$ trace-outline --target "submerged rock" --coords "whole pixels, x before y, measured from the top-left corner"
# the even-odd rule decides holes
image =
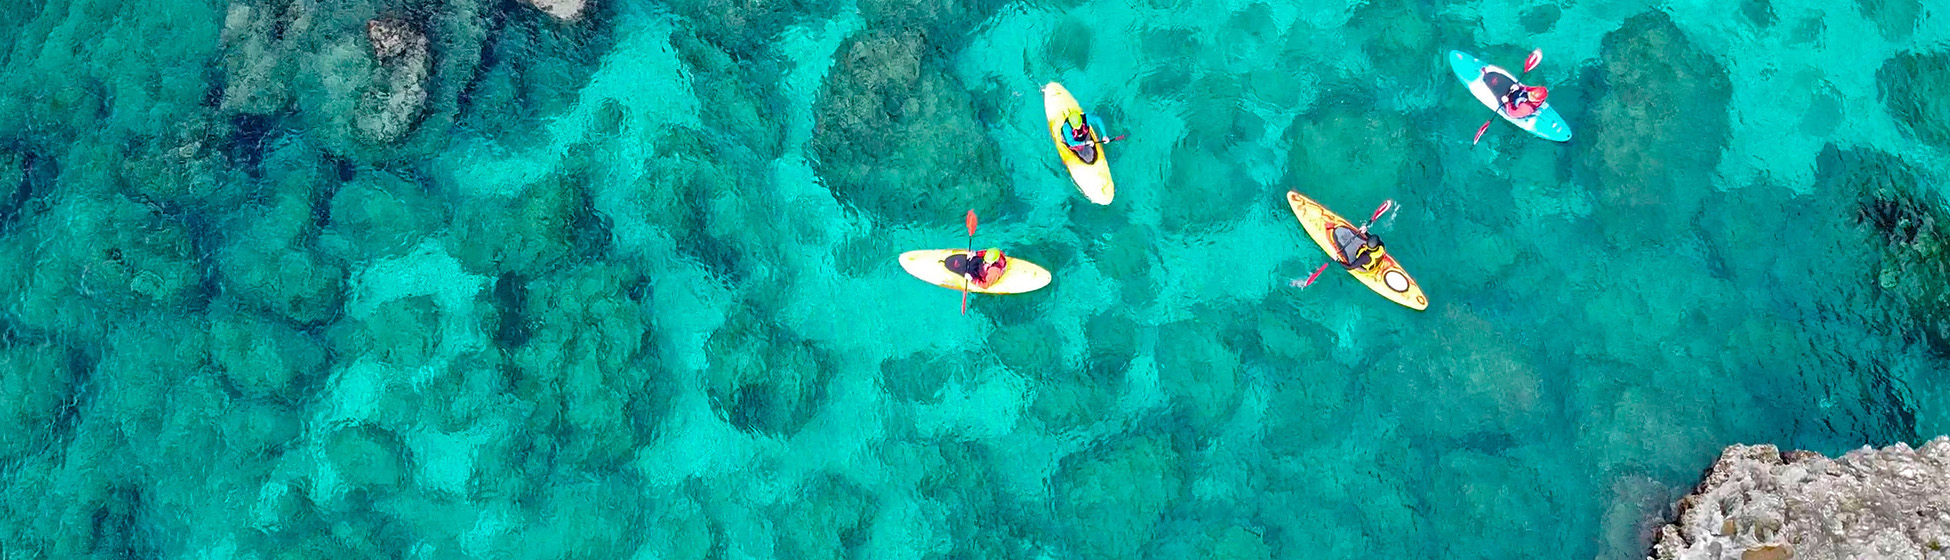
[[[1603,39],[1598,76],[1609,89],[1577,115],[1568,115],[1573,123],[1583,123],[1571,148],[1581,170],[1579,183],[1595,184],[1595,200],[1602,210],[1669,216],[1668,220],[1612,220],[1603,224],[1609,238],[1643,244],[1682,227],[1698,209],[1706,191],[1692,187],[1703,177],[1712,177],[1729,141],[1727,108],[1732,90],[1726,70],[1688,37],[1665,13],[1655,11],[1634,17]]]
[[[362,98],[357,125],[360,131],[372,140],[382,143],[394,142],[410,131],[422,114],[428,99],[427,83],[432,70],[427,37],[416,26],[402,19],[388,17],[370,20],[367,24],[367,35],[379,65],[374,80],[376,87]]]
[[[1919,141],[1940,148],[1950,148],[1950,101],[1946,101],[1946,95],[1950,95],[1950,53],[1911,53],[1900,54],[1888,60],[1878,69],[1875,82],[1878,88],[1878,94],[1891,114],[1904,131]]]
[[[718,416],[743,432],[789,438],[807,424],[826,401],[828,382],[831,376],[830,359],[820,347],[777,324],[763,320],[763,313],[754,306],[747,306],[743,312],[733,316],[707,340],[706,347],[711,363],[705,374],[705,392]]]
[[[809,145],[815,168],[839,201],[897,223],[951,220],[972,209],[984,216],[992,216],[1010,200],[1000,151],[975,113],[976,100],[935,53],[939,46],[918,32],[867,31],[842,45],[814,107],[815,125]]]
[[[582,16],[588,4],[587,0],[522,0],[523,3],[542,11],[561,21],[576,21]]]
[[[1865,447],[1833,460],[1809,451],[1780,452],[1774,445],[1728,446],[1692,493],[1678,501],[1676,521],[1662,527],[1649,557],[1658,560],[1740,558],[1744,560],[1767,558],[1825,559],[1862,558],[1942,558],[1950,544],[1950,480],[1950,436],[1940,436],[1916,450],[1901,442],[1881,450]]]

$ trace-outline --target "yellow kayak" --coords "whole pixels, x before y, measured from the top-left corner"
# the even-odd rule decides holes
[[[920,250],[904,252],[900,257],[900,264],[906,272],[922,280],[940,287],[956,290],[963,290],[965,286],[969,292],[987,294],[1013,294],[1034,291],[1049,285],[1052,279],[1050,272],[1036,264],[1011,256],[1006,257],[1007,266],[996,282],[986,287],[979,287],[968,284],[965,277],[948,269],[945,264],[946,259],[953,255],[972,255],[971,251],[963,249],[948,249],[944,250]]]
[[[1068,147],[1066,140],[1065,124],[1070,115],[1083,113],[1080,105],[1062,85],[1052,81],[1043,87],[1046,118],[1059,155],[1078,187],[1089,200],[1100,205],[1107,205],[1112,202],[1115,191],[1102,138],[1097,130],[1091,130],[1092,138],[1099,143],[1095,146],[1096,156],[1093,162],[1087,163]]]
[[[1372,290],[1395,302],[1418,311],[1426,309],[1428,302],[1422,290],[1391,255],[1387,255],[1385,245],[1373,257],[1370,265],[1363,269],[1348,269],[1349,272]],[[1340,227],[1353,229],[1354,225],[1312,200],[1296,192],[1288,192],[1287,199],[1296,217],[1306,231],[1327,254],[1341,262],[1347,261],[1333,239],[1333,228]]]

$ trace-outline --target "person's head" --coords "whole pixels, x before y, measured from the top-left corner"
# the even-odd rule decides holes
[[[1540,102],[1545,100],[1548,96],[1548,90],[1543,86],[1532,86],[1528,88],[1528,96],[1531,100]]]
[[[1072,112],[1067,118],[1067,123],[1073,131],[1081,131],[1084,125],[1084,119],[1080,113]]]
[[[991,264],[1003,261],[1004,257],[1002,252],[999,248],[990,247],[983,252],[986,262]]]

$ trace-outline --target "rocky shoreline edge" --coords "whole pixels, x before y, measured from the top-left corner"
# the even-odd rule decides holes
[[[1939,436],[1915,449],[1903,442],[1879,449],[1865,446],[1833,460],[1810,450],[1782,452],[1774,445],[1734,445],[1726,448],[1693,491],[1676,503],[1674,521],[1659,527],[1648,557],[1653,560],[1910,559],[1950,559],[1950,436]]]

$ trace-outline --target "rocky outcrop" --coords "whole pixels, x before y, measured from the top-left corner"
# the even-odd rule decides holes
[[[521,0],[526,4],[534,7],[562,21],[575,21],[581,17],[586,7],[587,0]]]
[[[428,99],[427,82],[431,73],[428,38],[413,24],[402,19],[386,17],[367,21],[367,35],[379,66],[375,81],[378,88],[363,97],[358,124],[360,130],[379,143],[393,142],[408,133],[420,117]]]
[[[1661,528],[1650,557],[1655,560],[1788,559],[1812,560],[1874,558],[1893,559],[1950,559],[1950,483],[1950,437],[1938,437],[1916,450],[1901,442],[1881,450],[1865,447],[1833,460],[1809,451],[1780,452],[1774,445],[1735,445],[1727,448],[1692,493],[1678,501],[1676,521]]]

